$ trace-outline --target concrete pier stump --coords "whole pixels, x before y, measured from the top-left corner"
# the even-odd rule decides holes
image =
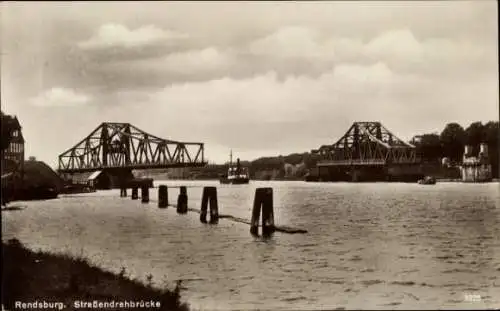
[[[188,201],[187,190],[185,186],[181,186],[180,189],[180,193],[178,197],[177,204],[177,213],[182,214],[183,214],[187,213],[188,205]]]
[[[137,187],[133,187],[132,190],[131,199],[133,200],[137,200],[138,198],[138,189]]]
[[[164,208],[168,207],[168,189],[166,185],[160,185],[158,191],[158,207],[160,208]]]
[[[274,222],[273,199],[273,193],[272,188],[257,188],[255,194],[253,208],[252,213],[250,233],[253,235],[258,235],[259,218],[262,210],[262,235],[267,236],[274,232]]]
[[[149,203],[149,187],[145,186],[144,186],[142,187],[141,188],[141,202],[144,203]]]
[[[204,187],[203,191],[201,208],[200,217],[200,221],[203,223],[207,223],[207,214],[208,206],[210,203],[210,224],[217,224],[219,216],[218,213],[217,187]]]

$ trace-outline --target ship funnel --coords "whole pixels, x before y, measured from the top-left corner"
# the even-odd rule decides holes
[[[239,157],[238,159],[237,157],[236,168],[237,174],[239,174],[241,170],[240,161]]]
[[[482,156],[488,156],[488,145],[485,143],[481,143],[480,146],[480,153],[484,155]]]

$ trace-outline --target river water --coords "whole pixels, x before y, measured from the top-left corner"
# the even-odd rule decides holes
[[[253,181],[248,185],[222,185],[209,181],[163,181],[154,184],[188,185],[189,207],[200,208],[202,186],[217,186],[220,213],[250,219],[255,187],[272,187],[274,192],[275,218],[276,225],[285,225],[308,230],[308,234],[288,234],[276,232],[271,239],[252,237],[246,224],[221,219],[218,225],[201,224],[197,213],[178,215],[173,206],[163,210],[156,207],[157,188],[151,189],[149,205],[129,198],[120,198],[118,190],[101,191],[96,193],[62,196],[56,200],[11,203],[28,207],[22,210],[2,212],[2,239],[16,237],[31,248],[70,253],[86,257],[106,269],[117,272],[124,266],[131,277],[143,280],[151,273],[155,284],[173,286],[174,280],[183,279],[183,298],[195,309],[211,310],[232,309],[391,309],[465,309],[500,308],[500,187],[498,183],[479,184],[439,183],[433,186],[399,183],[322,183]],[[175,202],[180,189],[169,188],[170,203]]]

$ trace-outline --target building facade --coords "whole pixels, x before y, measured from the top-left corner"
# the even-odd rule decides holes
[[[478,156],[473,156],[471,146],[465,146],[465,150],[463,158],[463,163],[461,167],[462,179],[463,182],[487,182],[492,180],[492,167],[489,161],[488,154],[488,148],[487,144],[480,144],[480,150]]]
[[[2,175],[9,173],[18,173],[22,176],[24,171],[25,141],[22,132],[22,128],[16,116],[6,115],[2,113],[1,117],[2,127],[2,131],[10,131],[10,141],[6,147],[1,149],[1,161]],[[8,134],[6,133],[2,133],[2,140],[7,138]]]

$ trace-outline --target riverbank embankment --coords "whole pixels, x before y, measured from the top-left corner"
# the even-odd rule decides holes
[[[3,277],[2,296],[2,304],[7,310],[20,309],[16,304],[29,303],[35,303],[58,304],[58,309],[75,310],[82,307],[83,303],[98,304],[96,309],[116,310],[131,309],[180,310],[188,310],[188,306],[180,301],[180,292],[181,284],[177,283],[176,289],[158,289],[127,277],[124,268],[120,274],[113,274],[90,264],[86,259],[74,257],[69,255],[30,250],[24,246],[16,239],[12,239],[7,242],[2,242],[2,252],[3,260],[2,273]]]

